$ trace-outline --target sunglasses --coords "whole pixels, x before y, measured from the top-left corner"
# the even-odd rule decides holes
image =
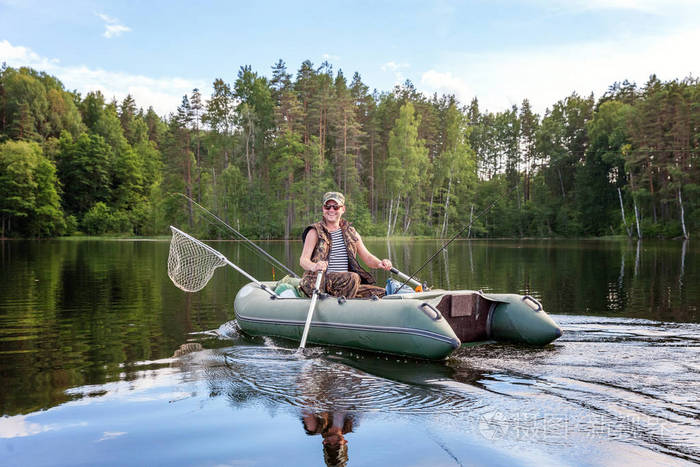
[[[334,204],[327,204],[323,205],[323,208],[327,210],[332,210],[336,211],[340,209],[341,207],[340,205]]]

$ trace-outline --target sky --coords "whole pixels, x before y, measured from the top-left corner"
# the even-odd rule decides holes
[[[163,116],[175,111],[183,97],[197,87],[207,98],[217,77],[232,84],[241,66],[250,65],[258,74],[270,77],[272,66],[281,58],[293,75],[307,58],[317,67],[326,60],[349,79],[357,71],[371,90],[388,91],[408,79],[425,95],[453,93],[465,106],[476,96],[482,111],[503,111],[527,98],[538,113],[572,94],[601,96],[614,82],[631,81],[642,87],[652,73],[664,81],[700,75],[700,0],[611,0],[333,1],[268,1],[263,2],[152,0],[147,1],[47,0],[0,0],[0,61],[12,67],[28,66],[58,77],[67,89],[82,93],[99,90],[108,98],[120,100],[130,93],[140,108],[152,107]]]

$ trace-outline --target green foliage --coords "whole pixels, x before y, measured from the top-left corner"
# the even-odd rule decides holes
[[[0,237],[11,235],[38,237],[45,237],[63,234],[66,228],[61,208],[55,167],[52,162],[43,156],[41,148],[37,143],[20,141],[8,141],[0,145]]]
[[[389,133],[388,148],[388,158],[385,173],[388,180],[388,194],[390,198],[390,203],[394,204],[393,198],[395,197],[395,217],[392,222],[390,209],[388,221],[391,227],[387,232],[387,236],[395,231],[398,214],[403,213],[403,231],[406,232],[413,216],[417,216],[416,208],[420,199],[414,188],[426,184],[429,179],[428,171],[429,165],[428,150],[425,146],[425,141],[418,136],[418,131],[421,121],[420,115],[415,115],[414,107],[409,101],[399,108],[399,116],[396,120],[394,127]]]
[[[99,235],[107,233],[131,233],[131,227],[132,223],[127,213],[122,210],[115,210],[111,208],[104,203],[100,201],[90,208],[83,217],[81,225],[84,233],[91,235]]]
[[[607,101],[600,105],[592,120],[587,125],[590,144],[587,150],[584,163],[577,167],[575,177],[575,186],[577,215],[584,234],[589,235],[606,235],[620,219],[617,188],[625,185],[626,180],[624,165],[623,147],[628,144],[627,127],[631,106],[618,101]]]
[[[112,213],[110,208],[105,203],[100,201],[90,208],[85,214],[82,219],[81,227],[84,232],[90,235],[97,235],[105,233],[111,229],[109,228],[112,224],[112,218],[111,220]]]
[[[80,115],[74,102],[74,95],[64,90],[62,83],[55,78],[43,73],[27,68],[14,69],[9,67],[0,70],[0,135],[0,141],[7,139],[34,141],[41,141],[50,137],[57,137],[64,129],[76,137],[83,129]]]
[[[66,222],[65,230],[65,234],[70,235],[74,233],[78,230],[78,222],[75,216],[73,215],[69,215],[65,217],[65,224]]]
[[[162,234],[170,224],[183,226],[195,233],[218,235],[186,199],[172,194],[181,192],[218,213],[221,218],[252,238],[296,238],[304,227],[320,218],[320,198],[326,190],[341,190],[347,195],[348,217],[363,235],[452,235],[472,223],[462,234],[480,237],[593,236],[632,232],[636,206],[644,237],[676,237],[700,230],[700,84],[692,78],[661,83],[654,75],[641,89],[631,83],[614,84],[599,101],[573,94],[554,103],[540,118],[527,101],[495,114],[481,108],[475,98],[465,108],[451,95],[424,97],[409,80],[389,92],[370,92],[357,72],[350,81],[328,63],[303,62],[294,75],[281,60],[273,66],[271,80],[244,65],[231,84],[216,78],[212,96],[204,96],[196,89],[184,97],[176,113],[163,119],[150,108],[144,113],[131,96],[109,104],[98,90],[82,97],[66,91],[57,79],[32,69],[3,67],[0,72],[0,213],[4,235],[47,236],[73,232],[79,227],[89,233]]]
[[[421,120],[420,116],[416,116],[413,105],[409,102],[402,106],[394,128],[389,133],[388,153],[391,160],[398,161],[393,164],[393,170],[399,178],[390,182],[394,189],[394,194],[400,196],[408,195],[412,187],[418,185],[426,172],[428,167],[427,149],[424,145],[424,141],[418,137],[418,129]]]
[[[362,232],[362,235],[367,236],[380,236],[386,233],[386,225],[378,224],[373,221],[369,210],[366,203],[363,199],[358,199],[352,198],[347,204],[347,209],[350,214],[348,218],[349,221],[358,232]]]
[[[58,174],[63,186],[63,206],[66,212],[80,217],[98,201],[108,201],[111,196],[111,188],[109,168],[109,160],[111,149],[101,135],[83,133],[75,140],[65,131],[59,140],[59,152],[57,156],[57,164]]]

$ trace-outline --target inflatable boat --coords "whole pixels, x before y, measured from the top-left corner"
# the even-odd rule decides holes
[[[511,342],[532,345],[546,345],[561,336],[562,330],[544,311],[540,303],[532,297],[510,294],[485,294],[479,291],[461,290],[456,291],[433,290],[429,291],[389,295],[380,299],[348,299],[321,295],[313,315],[308,336],[309,343],[391,354],[431,360],[441,360],[465,343],[492,341]],[[300,341],[310,304],[310,298],[292,296],[287,297],[270,294],[264,288],[273,289],[278,285],[273,282],[247,284],[237,294],[234,305],[238,325],[246,334],[272,336]]]
[[[488,341],[506,341],[534,345],[546,345],[562,335],[561,329],[544,311],[540,303],[530,295],[486,294],[480,291],[460,290],[456,291],[428,290],[418,281],[394,268],[390,271],[407,281],[395,289],[387,284],[388,295],[382,298],[362,299],[337,298],[314,292],[313,299],[305,298],[299,289],[299,277],[288,276],[277,282],[260,282],[214,249],[173,226],[168,262],[168,274],[174,285],[187,292],[196,292],[204,288],[217,268],[228,265],[252,281],[241,288],[234,301],[236,319],[241,330],[251,335],[275,336],[298,341],[303,348],[307,342],[440,361],[464,343]],[[415,291],[409,288],[409,283],[417,286]],[[316,290],[322,278],[318,274]]]

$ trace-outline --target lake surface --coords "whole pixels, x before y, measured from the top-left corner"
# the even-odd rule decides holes
[[[564,330],[564,336],[543,349],[495,343],[461,348],[445,362],[435,363],[314,346],[301,355],[293,342],[244,336],[237,331],[232,303],[237,290],[247,281],[230,268],[220,268],[204,291],[189,295],[174,287],[166,275],[168,241],[69,240],[0,242],[0,464],[4,466],[67,465],[573,465],[680,465],[700,462],[700,250],[691,242],[563,241],[456,241],[418,276],[433,287],[533,294]],[[412,273],[441,245],[438,241],[367,241],[377,256],[389,256],[399,269]],[[209,243],[261,281],[284,275],[238,242]],[[260,244],[285,263],[297,265],[301,242],[271,242]],[[381,284],[388,278],[383,271],[375,274]]]

